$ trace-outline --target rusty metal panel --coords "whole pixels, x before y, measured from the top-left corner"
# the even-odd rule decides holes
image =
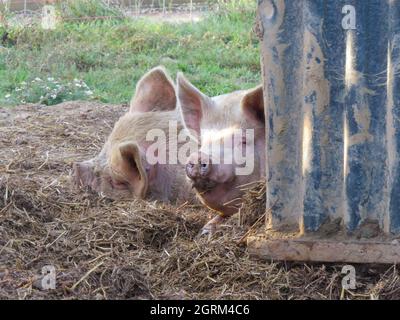
[[[354,232],[366,223],[375,223],[384,235],[398,235],[400,231],[400,4],[399,0],[260,0],[258,11],[258,28],[261,39],[263,78],[265,91],[267,135],[267,207],[274,205],[269,222],[271,228],[277,229],[284,225],[297,226],[302,233],[317,231],[327,223],[340,220],[342,230]]]

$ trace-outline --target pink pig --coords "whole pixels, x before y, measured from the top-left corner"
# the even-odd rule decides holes
[[[185,201],[195,197],[186,178],[184,164],[149,163],[145,153],[151,144],[146,138],[148,131],[157,128],[167,132],[171,122],[177,123],[178,129],[182,129],[179,112],[176,108],[177,101],[174,84],[163,68],[157,67],[148,72],[137,84],[135,94],[130,103],[130,110],[118,120],[99,155],[90,160],[73,164],[73,177],[76,184],[82,187],[88,187],[111,198],[135,198],[161,200],[170,202]],[[167,142],[163,147],[168,150]]]
[[[187,80],[182,74],[178,74],[177,83],[177,94],[183,121],[185,126],[192,135],[200,144],[200,150],[191,154],[187,160],[186,173],[203,204],[220,213],[203,228],[203,234],[213,232],[218,224],[238,211],[243,193],[241,186],[263,179],[265,175],[265,119],[262,86],[249,90],[243,90],[211,98],[202,93]],[[238,154],[240,157],[231,157],[232,161],[226,161],[226,154]],[[246,155],[243,160],[242,155]]]

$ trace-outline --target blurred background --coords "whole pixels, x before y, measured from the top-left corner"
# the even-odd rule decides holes
[[[137,80],[149,69],[158,65],[164,65],[174,79],[177,71],[183,71],[190,80],[208,95],[217,95],[239,89],[247,89],[260,83],[260,74],[258,40],[253,31],[256,6],[256,0],[227,0],[221,1],[195,0],[28,0],[0,0],[0,105],[7,106],[34,103],[53,105],[64,101],[81,100],[95,100],[107,103],[125,103],[132,97]],[[44,20],[54,22],[53,28],[44,28]]]

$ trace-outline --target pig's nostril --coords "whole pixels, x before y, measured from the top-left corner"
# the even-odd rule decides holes
[[[194,173],[194,169],[195,165],[192,163],[187,163],[186,168],[186,173],[189,178],[193,178],[195,174]]]
[[[208,175],[210,171],[210,167],[209,163],[201,163],[200,166],[200,172],[202,176],[206,176]]]

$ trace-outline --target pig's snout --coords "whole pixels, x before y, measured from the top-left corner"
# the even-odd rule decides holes
[[[73,182],[78,186],[83,186],[83,180],[82,182],[83,175],[81,165],[80,163],[73,163],[72,172]]]
[[[212,166],[211,160],[209,156],[203,153],[195,153],[197,154],[192,154],[189,158],[186,165],[186,173],[189,178],[193,180],[200,178],[204,178],[208,176],[211,172]]]
[[[79,187],[90,187],[94,190],[97,191],[98,187],[98,182],[93,172],[92,166],[85,162],[82,162],[78,163],[74,163],[72,169],[72,175],[74,184]]]

